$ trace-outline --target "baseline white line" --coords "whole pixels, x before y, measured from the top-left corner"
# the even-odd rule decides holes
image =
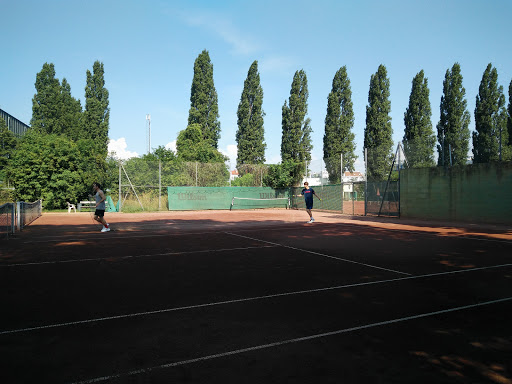
[[[264,344],[246,348],[238,349],[220,353],[160,365],[131,371],[119,374],[110,375],[72,383],[75,384],[87,384],[105,381],[127,376],[133,376],[148,373],[155,370],[175,367],[235,355],[260,350],[272,348],[289,344],[296,343],[333,336],[345,333],[382,326],[444,314],[459,311],[510,301],[512,297],[508,297],[469,305],[456,307],[425,313],[373,323],[322,333]]]
[[[65,260],[59,260],[40,262],[33,262],[10,264],[0,264],[0,268],[2,267],[27,266],[42,265],[51,264],[72,263],[87,262],[95,261],[112,260],[112,259],[119,260],[137,258],[142,258],[159,256],[176,255],[184,254],[207,253],[240,250],[256,249],[269,248],[276,247],[271,245],[265,246],[241,247],[218,249],[206,250],[190,251],[174,252],[162,253],[139,255],[117,256],[98,258],[77,259]]]
[[[0,331],[0,335],[36,331],[40,330],[92,323],[119,319],[132,318],[180,311],[194,309],[209,307],[246,302],[298,295],[330,291],[340,289],[382,284],[386,283],[440,276],[461,273],[508,267],[512,267],[512,264],[505,264],[495,266],[481,267],[464,270],[451,271],[390,279],[369,282],[357,283],[328,287],[280,293],[253,297],[228,300],[187,306],[178,307],[119,315],[67,322],[40,326],[17,329]]]
[[[286,248],[292,249],[297,251],[304,252],[317,255],[328,258],[336,259],[337,260],[355,264],[364,266],[376,269],[383,270],[399,274],[411,276],[412,274],[400,271],[393,270],[377,266],[364,263],[358,262],[351,260],[333,256],[320,253],[304,249],[294,247],[277,243],[272,242],[258,239],[230,232],[224,232],[231,235],[240,237],[269,244]]]

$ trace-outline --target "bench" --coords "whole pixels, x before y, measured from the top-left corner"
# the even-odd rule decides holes
[[[78,210],[79,212],[83,210],[84,208],[89,211],[94,210],[95,210],[96,204],[96,202],[94,201],[80,201],[78,204]]]
[[[90,211],[95,211],[96,209],[96,202],[94,201],[80,201],[78,205],[78,209],[79,213],[83,209],[85,208],[85,210]],[[107,201],[105,201],[105,206],[107,211],[109,207],[109,206]]]

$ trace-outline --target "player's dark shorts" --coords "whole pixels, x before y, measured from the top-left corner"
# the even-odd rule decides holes
[[[96,209],[95,212],[95,216],[102,217],[104,217],[105,211],[106,210],[102,210]]]
[[[305,203],[306,205],[306,209],[310,209],[309,210],[313,209],[313,201],[306,201]]]

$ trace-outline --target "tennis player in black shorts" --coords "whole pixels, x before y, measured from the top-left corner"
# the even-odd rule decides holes
[[[306,211],[310,217],[310,221],[306,222],[309,223],[313,223],[314,219],[312,215],[313,203],[313,195],[315,195],[320,201],[322,200],[315,192],[311,187],[310,189],[308,182],[304,182],[304,188],[301,192],[301,195],[297,195],[297,197],[300,196],[304,196],[306,208]]]
[[[99,184],[95,182],[93,185],[93,193],[95,193],[96,208],[94,216],[94,219],[104,225],[101,232],[106,232],[110,231],[110,228],[104,217],[106,207],[105,203],[106,197]]]

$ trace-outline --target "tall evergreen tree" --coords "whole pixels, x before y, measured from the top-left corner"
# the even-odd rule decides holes
[[[194,74],[191,89],[191,97],[190,95],[191,106],[189,111],[188,126],[195,124],[199,124],[203,133],[203,139],[208,141],[213,148],[217,149],[220,136],[220,127],[218,107],[218,98],[213,79],[213,64],[211,63],[208,51],[204,50],[196,59],[194,65]]]
[[[353,104],[351,98],[352,94],[351,90],[350,81],[347,74],[346,66],[342,66],[336,73],[333,79],[332,85],[332,89],[328,96],[327,111],[325,121],[325,131],[323,139],[323,147],[324,159],[331,183],[341,182],[341,166],[340,162],[343,161],[343,170],[354,171],[354,164],[357,157],[355,154],[355,135],[352,131],[354,124],[354,119]],[[343,160],[340,159],[342,154]]]
[[[263,164],[265,161],[265,151],[266,145],[264,141],[264,120],[263,118],[265,114],[262,108],[263,98],[263,91],[260,82],[260,78],[258,70],[258,62],[254,61],[250,67],[247,77],[245,81],[237,113],[238,119],[238,129],[236,134],[237,150],[237,169],[241,170],[241,166],[245,164]]]
[[[87,69],[86,76],[85,99],[85,109],[83,117],[83,129],[81,137],[94,140],[98,147],[99,152],[106,158],[108,151],[109,113],[110,115],[109,102],[109,91],[105,88],[104,71],[104,65],[97,60],[93,65],[93,74]]]
[[[459,64],[455,63],[451,70],[447,70],[443,84],[443,94],[440,105],[440,120],[437,125],[438,153],[438,165],[463,165],[467,163],[467,158],[469,147],[470,130],[469,132],[470,115],[467,109],[467,102],[465,98],[465,89],[462,85],[463,78],[461,74],[461,69]]]
[[[404,124],[405,128],[403,141],[404,151],[408,162],[411,167],[428,167],[435,166],[434,154],[435,138],[431,118],[431,105],[429,99],[428,79],[424,77],[424,72],[422,69],[413,79],[411,92],[409,100],[409,105],[404,114]]]
[[[309,94],[306,73],[302,70],[295,72],[290,93],[289,102],[285,102],[282,108],[282,132],[281,157],[283,162],[289,160],[299,163],[303,163],[311,160],[311,154],[310,152],[312,148],[310,118],[306,118],[308,106],[307,102]]]
[[[73,98],[71,94],[71,87],[65,78],[63,78],[61,86],[61,94],[60,117],[62,132],[67,136],[75,141],[79,139],[82,130],[81,124],[82,108],[80,100]]]
[[[32,117],[30,123],[32,128],[38,132],[62,134],[60,118],[61,112],[61,86],[59,81],[55,76],[56,72],[53,63],[44,63],[41,71],[36,76],[36,80],[35,84],[36,92],[32,100]]]
[[[483,75],[479,88],[479,92],[476,98],[476,104],[474,113],[475,117],[475,132],[473,132],[473,161],[476,163],[486,163],[491,161],[506,160],[510,159],[509,141],[507,127],[507,111],[505,107],[505,97],[503,93],[503,87],[498,85],[498,74],[496,69],[489,63]]]
[[[509,85],[509,98],[508,113],[507,126],[509,141],[509,145],[512,146],[512,79]]]
[[[377,72],[371,76],[368,98],[368,104],[366,108],[366,125],[364,135],[364,146],[367,150],[368,159],[367,170],[367,177],[369,180],[380,181],[385,180],[388,176],[392,162],[393,154],[392,127],[390,114],[391,110],[390,93],[390,82],[387,76],[387,71],[385,65],[380,65]]]

